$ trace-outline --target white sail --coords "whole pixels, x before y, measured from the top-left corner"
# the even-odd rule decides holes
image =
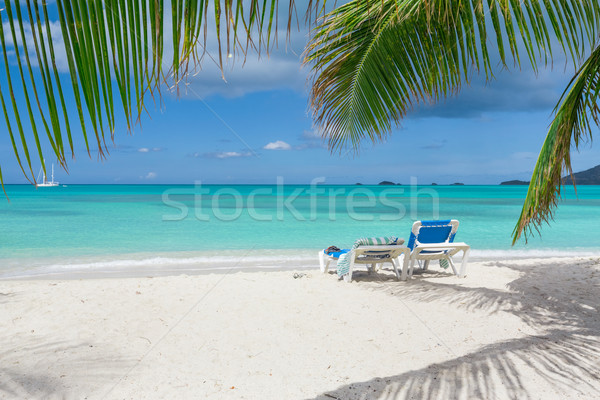
[[[43,176],[43,179],[41,183],[36,184],[36,187],[54,187],[59,186],[59,182],[55,181],[54,180],[54,164],[52,164],[52,170],[51,181],[47,181],[45,173],[44,174],[43,171],[43,166],[40,170],[40,173],[43,173]],[[40,175],[41,174],[38,174],[38,180]]]

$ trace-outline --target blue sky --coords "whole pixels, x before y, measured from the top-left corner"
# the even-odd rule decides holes
[[[295,33],[287,47],[283,41],[270,57],[258,61],[252,55],[243,68],[239,62],[225,71],[227,82],[222,81],[218,68],[209,61],[195,77],[191,78],[187,93],[178,98],[167,94],[162,107],[155,107],[149,102],[149,114],[143,117],[142,126],[129,135],[123,120],[118,121],[114,145],[109,145],[111,153],[107,160],[98,160],[97,152],[88,157],[80,137],[76,141],[76,159],[69,163],[69,174],[57,169],[56,176],[61,183],[195,183],[275,183],[279,175],[288,183],[309,183],[312,179],[324,177],[327,183],[378,183],[384,179],[407,184],[413,176],[422,184],[463,182],[469,184],[495,184],[508,179],[529,179],[550,122],[552,110],[573,73],[573,68],[556,61],[554,69],[542,69],[537,77],[526,65],[522,71],[496,71],[496,79],[488,84],[478,77],[457,96],[437,105],[421,107],[413,111],[383,143],[363,145],[359,154],[347,153],[331,154],[313,129],[308,107],[307,68],[301,69],[300,57],[306,33]],[[6,183],[26,183],[16,164],[4,122],[0,140],[0,162]],[[580,152],[574,152],[572,161],[576,171],[600,164],[600,148],[584,145]]]

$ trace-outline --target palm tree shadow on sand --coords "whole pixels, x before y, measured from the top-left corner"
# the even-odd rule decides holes
[[[487,262],[483,266],[507,268],[518,271],[521,276],[507,285],[508,292],[482,287],[466,287],[457,285],[450,276],[447,283],[431,282],[428,277],[440,273],[424,273],[418,275],[399,290],[398,283],[386,276],[381,281],[373,274],[361,276],[369,290],[383,291],[391,296],[423,302],[443,301],[468,311],[482,310],[491,314],[498,312],[510,312],[543,334],[506,340],[484,346],[474,352],[437,364],[433,364],[421,369],[344,385],[316,396],[315,399],[422,399],[487,398],[492,399],[515,398],[543,398],[551,395],[564,397],[600,393],[600,316],[600,299],[597,295],[600,284],[599,260],[582,259],[566,267],[548,260],[541,260],[536,267],[522,267],[518,263],[504,262]],[[527,389],[527,378],[542,382],[546,390],[542,393],[533,393]]]
[[[44,399],[49,398],[73,398],[74,386],[78,386],[80,390],[74,390],[87,395],[100,395],[107,385],[119,378],[121,373],[128,365],[133,364],[136,360],[126,360],[114,353],[93,351],[94,346],[88,343],[79,343],[55,341],[48,341],[43,338],[37,337],[18,349],[2,346],[0,353],[0,398]],[[21,362],[25,357],[39,359],[34,368],[24,368],[20,366]],[[61,365],[68,365],[68,373],[61,372]],[[9,338],[2,338],[3,343],[10,343]],[[19,359],[13,354],[16,350],[19,354]],[[57,358],[61,361],[56,362]]]
[[[107,385],[118,379],[127,367],[134,364],[137,360],[126,358],[112,347],[105,345],[83,341],[61,340],[57,335],[47,336],[40,332],[21,332],[17,342],[13,334],[9,334],[8,330],[0,328],[0,399],[34,399],[75,398],[73,387],[78,387],[80,392],[92,396],[101,394]],[[18,300],[19,293],[0,293],[0,304]],[[37,360],[32,368],[31,360]]]

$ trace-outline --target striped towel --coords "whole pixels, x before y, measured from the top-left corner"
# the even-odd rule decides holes
[[[440,259],[439,262],[440,267],[444,269],[447,269],[449,266],[449,261],[446,259]]]
[[[351,249],[352,251],[360,246],[371,245],[393,245],[398,244],[398,238],[393,236],[388,237],[384,237],[364,238],[357,239]],[[350,266],[350,259],[351,251],[340,255],[337,264],[337,276],[342,277],[347,274],[348,274]]]

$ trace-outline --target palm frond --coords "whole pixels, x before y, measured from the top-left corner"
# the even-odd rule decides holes
[[[592,124],[600,125],[600,110],[598,106],[598,100],[600,96],[600,47],[597,47],[572,80],[563,95],[556,110],[556,114],[540,152],[532,177],[522,211],[513,234],[513,244],[523,235],[525,238],[553,218],[553,212],[561,195],[562,177],[565,172],[572,175],[570,156],[572,143],[577,149],[582,141],[591,140],[592,134]]]
[[[305,55],[305,63],[312,65],[312,84],[310,99],[316,126],[334,151],[349,148],[358,150],[363,140],[375,141],[384,139],[416,103],[433,103],[457,91],[476,72],[482,72],[488,80],[494,77],[490,60],[496,51],[504,68],[510,60],[521,67],[523,49],[534,70],[538,70],[540,61],[546,64],[553,56],[552,44],[555,39],[573,63],[580,65],[584,54],[597,43],[600,24],[600,4],[594,0],[569,0],[559,1],[537,0],[428,0],[384,0],[380,2],[354,0],[326,15],[315,29]],[[550,218],[560,192],[559,185],[563,166],[570,171],[570,139],[577,145],[582,137],[590,134],[590,117],[598,124],[596,100],[598,95],[597,78],[593,76],[593,58],[584,65],[571,92],[558,112],[539,159],[524,208],[515,232],[515,241],[527,226],[535,229]],[[495,38],[495,46],[489,46],[488,38]]]
[[[31,182],[35,181],[32,163],[36,163],[29,148],[34,148],[41,164],[47,147],[63,167],[67,168],[67,148],[74,158],[72,113],[76,113],[88,154],[93,142],[101,158],[107,154],[107,139],[114,139],[116,112],[123,112],[129,130],[133,129],[145,109],[145,100],[149,95],[154,99],[161,96],[161,87],[178,85],[201,61],[208,42],[218,42],[218,59],[222,66],[222,50],[235,56],[239,51],[245,57],[249,50],[268,51],[273,43],[272,28],[277,29],[277,0],[254,0],[242,1],[210,0],[173,0],[165,5],[164,0],[57,0],[53,5],[41,0],[4,0],[0,10],[0,42],[3,59],[0,83],[0,98],[8,132],[17,161],[23,173]],[[65,96],[67,89],[61,79],[56,63],[55,40],[63,40],[74,107],[67,107]],[[318,16],[325,1],[311,0],[308,6]],[[171,31],[166,33],[165,14],[169,5],[172,14]],[[172,36],[171,59],[165,59],[165,39]],[[49,26],[57,21],[61,32],[55,35]],[[289,0],[289,19],[293,18],[294,0]],[[215,20],[210,22],[209,8],[215,9]],[[58,21],[51,20],[48,15],[58,16]],[[211,38],[210,28],[216,31]],[[286,27],[292,28],[289,20]]]
[[[382,140],[415,104],[435,102],[459,90],[462,83],[468,81],[472,71],[483,71],[489,80],[493,75],[490,60],[491,48],[487,44],[488,35],[494,35],[500,60],[506,67],[508,47],[514,61],[520,65],[520,46],[525,49],[530,63],[537,69],[539,60],[546,62],[552,54],[551,40],[554,36],[574,61],[578,62],[586,50],[586,44],[596,41],[600,23],[600,5],[594,0],[543,1],[539,0],[449,0],[430,1],[418,0],[390,0],[376,1],[354,0],[334,10],[323,18],[315,29],[305,55],[305,62],[312,65],[312,86],[310,99],[316,126],[328,141],[331,149],[338,151],[348,146],[356,150],[363,139]],[[486,24],[491,20],[491,27]]]

